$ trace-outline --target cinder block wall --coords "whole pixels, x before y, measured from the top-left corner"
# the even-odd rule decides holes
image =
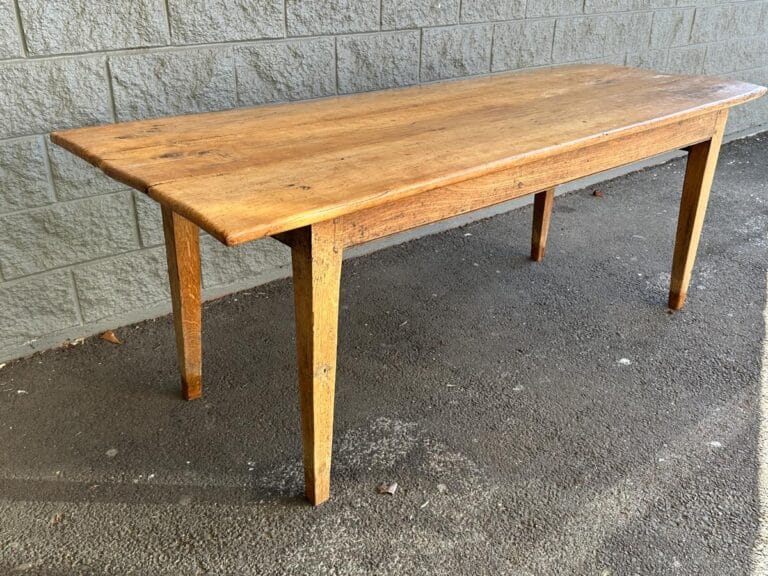
[[[101,176],[97,171],[50,144],[46,135],[54,129],[349,93],[552,64],[594,61],[635,65],[682,73],[713,73],[768,85],[768,1],[662,0],[203,0],[3,0],[0,4],[0,361],[169,310],[159,211],[149,200]],[[271,240],[228,251],[207,237],[203,239],[205,289],[209,297],[287,274],[288,252]],[[768,122],[768,97],[733,112],[728,131],[757,130]]]

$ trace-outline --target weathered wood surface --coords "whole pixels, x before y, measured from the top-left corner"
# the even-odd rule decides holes
[[[689,150],[678,219],[668,304],[671,309],[677,310],[683,307],[687,294],[707,206],[728,114],[728,109],[718,112],[717,127],[711,139],[691,146]]]
[[[530,258],[534,261],[540,261],[544,258],[554,199],[555,188],[553,188],[537,193],[534,198],[531,253]]]
[[[54,132],[52,140],[104,170],[109,175],[146,193],[230,246],[340,216],[423,192],[513,168],[536,159],[548,158],[717,110],[758,97],[765,89],[750,84],[711,77],[677,76],[609,65],[576,65],[326,99]]]
[[[400,200],[361,210],[339,217],[343,245],[351,246],[489,206],[551,188],[574,179],[643,159],[667,151],[710,139],[716,128],[717,112],[712,112],[626,135],[607,141],[587,145],[544,157],[533,158],[512,168],[407,197]]]
[[[299,380],[299,392],[304,455],[305,495],[316,506],[329,498],[332,446],[338,315],[342,258],[342,249],[337,240],[336,225],[332,220],[291,232],[293,278],[295,299],[296,334]]]
[[[178,363],[182,382],[182,394],[186,400],[198,399],[202,394],[201,293],[201,265],[198,227],[178,214],[173,213],[170,209],[163,207],[162,211],[169,279],[176,339]]]

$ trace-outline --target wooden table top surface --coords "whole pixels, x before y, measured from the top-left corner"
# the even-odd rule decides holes
[[[512,167],[522,163],[734,105],[761,96],[766,88],[736,81],[702,76],[678,76],[607,65],[573,65],[316,100],[76,129],[53,133],[51,140],[103,170],[106,174],[141,191],[177,212],[230,246]]]

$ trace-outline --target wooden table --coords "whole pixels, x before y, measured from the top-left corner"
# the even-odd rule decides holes
[[[718,78],[669,75],[606,65],[576,65],[311,101],[54,132],[51,140],[102,169],[106,174],[149,195],[161,204],[183,395],[188,399],[201,397],[201,291],[199,227],[230,247],[270,235],[291,247],[292,256],[306,496],[315,505],[329,498],[340,275],[344,248],[535,192],[531,259],[543,258],[555,185],[683,147],[688,153],[672,267],[669,307],[683,307],[729,107],[762,96],[763,87]]]

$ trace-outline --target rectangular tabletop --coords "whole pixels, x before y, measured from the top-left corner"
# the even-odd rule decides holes
[[[322,221],[520,165],[528,161],[664,125],[756,98],[766,89],[737,81],[699,76],[679,76],[608,65],[575,65],[317,100],[77,129],[53,133],[52,140],[98,167],[112,177],[142,191],[230,246]]]

